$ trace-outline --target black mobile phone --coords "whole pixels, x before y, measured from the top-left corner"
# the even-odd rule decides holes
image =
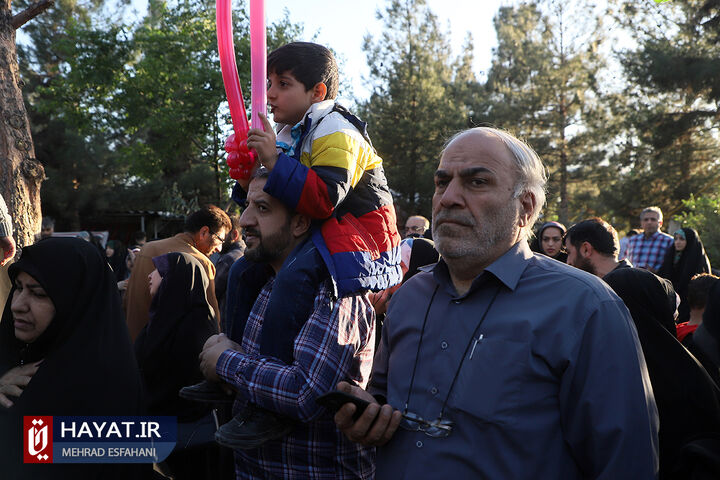
[[[334,390],[322,395],[316,399],[317,403],[333,412],[335,412],[347,403],[352,403],[357,407],[352,419],[357,420],[361,415],[370,402],[338,390]]]

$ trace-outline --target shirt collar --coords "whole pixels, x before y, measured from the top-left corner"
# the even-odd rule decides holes
[[[520,240],[501,256],[490,265],[480,274],[474,279],[471,287],[466,296],[478,289],[491,276],[496,278],[509,289],[514,291],[518,284],[520,279],[528,264],[527,261],[534,256],[526,240]],[[432,272],[435,279],[439,284],[448,288],[452,291],[454,290],[447,265],[441,257],[440,261],[435,264],[419,268],[420,271],[427,272]],[[486,276],[486,271],[490,274]]]
[[[324,117],[331,113],[335,104],[334,100],[326,100],[311,105],[299,122],[294,125],[286,124],[277,124],[276,129],[277,134],[276,141],[276,146],[281,149],[291,157],[299,146],[299,142],[305,129],[312,130],[318,123]]]

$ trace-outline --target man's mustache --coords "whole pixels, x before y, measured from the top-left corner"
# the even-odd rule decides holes
[[[245,228],[243,231],[243,239],[244,239],[249,235],[256,236],[254,237],[259,237],[261,236],[259,230],[249,228]]]
[[[460,224],[466,226],[475,226],[476,223],[474,218],[470,215],[457,212],[453,212],[446,210],[442,210],[433,217],[433,225],[438,226],[443,223],[450,222]]]

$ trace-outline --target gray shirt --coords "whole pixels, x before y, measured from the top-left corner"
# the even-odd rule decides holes
[[[387,445],[378,449],[377,479],[454,478],[522,479],[655,478],[658,466],[657,448],[658,418],[643,355],[632,320],[623,302],[601,281],[592,275],[530,251],[526,241],[520,241],[478,276],[467,294],[458,296],[450,279],[446,264],[442,261],[411,279],[392,297],[371,380],[370,393],[384,395],[394,408],[407,410],[429,421],[435,420],[444,408],[443,418],[454,422],[453,432],[445,438],[431,438],[423,433],[399,429]],[[413,391],[408,395],[414,369]]]

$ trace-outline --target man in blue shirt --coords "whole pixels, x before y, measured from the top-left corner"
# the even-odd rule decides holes
[[[347,403],[335,416],[336,424],[352,441],[378,446],[376,479],[440,478],[605,478],[655,479],[658,466],[657,412],[644,359],[633,323],[623,302],[597,277],[530,252],[526,238],[543,205],[545,178],[543,165],[531,148],[503,131],[477,127],[454,136],[443,153],[435,178],[432,230],[441,261],[418,274],[400,288],[391,300],[368,391],[341,381],[337,388],[372,402],[356,422],[351,418],[357,407]]]
[[[642,212],[640,217],[643,234],[631,237],[628,242],[627,255],[627,259],[637,268],[644,268],[656,274],[662,265],[665,254],[667,250],[674,242],[673,237],[658,230],[663,225],[663,218],[662,211],[657,207],[647,207]]]

